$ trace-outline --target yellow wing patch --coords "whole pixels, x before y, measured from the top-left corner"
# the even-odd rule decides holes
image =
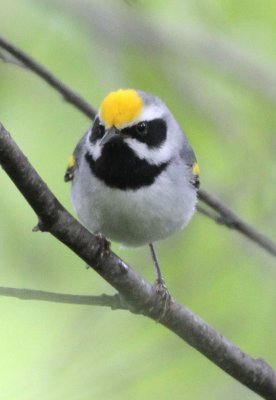
[[[67,182],[72,181],[74,176],[74,170],[76,163],[76,161],[74,156],[73,154],[69,156],[67,167],[64,177],[64,181]]]
[[[70,169],[74,168],[75,164],[75,158],[73,154],[71,154],[68,160],[67,168]]]
[[[192,173],[195,175],[199,175],[200,173],[200,171],[198,163],[194,163],[192,167]]]
[[[105,97],[100,107],[100,116],[102,120],[105,124],[107,128],[114,126],[119,129],[135,120],[140,114],[142,110],[143,106],[143,101],[136,91],[132,89],[120,89],[110,93]]]

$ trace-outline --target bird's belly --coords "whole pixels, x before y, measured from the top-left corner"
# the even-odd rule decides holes
[[[95,178],[92,184],[86,185],[76,180],[72,189],[72,202],[79,217],[87,228],[93,232],[101,232],[111,240],[122,243],[128,246],[139,246],[165,238],[177,231],[187,224],[193,214],[196,202],[196,193],[194,189],[186,179],[179,182],[170,181],[167,177],[160,177],[157,185],[141,188],[137,190],[121,190],[107,187]]]

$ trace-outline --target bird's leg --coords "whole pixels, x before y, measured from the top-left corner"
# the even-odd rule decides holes
[[[165,314],[168,308],[169,304],[171,300],[171,296],[167,288],[161,272],[156,253],[152,243],[149,244],[149,245],[154,265],[156,272],[156,276],[157,276],[155,284],[156,291],[161,297],[163,304],[164,302],[163,309],[161,315],[158,320],[160,320]]]
[[[162,276],[161,270],[159,265],[156,253],[152,243],[149,244],[149,245],[151,253],[152,258],[154,265],[156,273],[156,283],[165,287],[165,282]]]

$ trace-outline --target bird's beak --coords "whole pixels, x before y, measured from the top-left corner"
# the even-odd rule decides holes
[[[119,138],[120,131],[115,127],[108,128],[102,139],[100,143],[102,145],[103,145],[111,141],[116,138]]]

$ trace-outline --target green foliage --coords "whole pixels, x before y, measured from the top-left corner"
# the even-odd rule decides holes
[[[275,105],[276,97],[275,52],[276,18],[274,1],[222,1],[208,0],[201,2],[176,0],[172,2],[150,1],[127,2],[3,0],[1,4],[0,23],[2,34],[78,91],[96,107],[107,92],[119,87],[136,87],[156,94],[166,101],[187,134],[196,152],[201,169],[201,186],[216,194],[249,222],[275,238],[275,167],[276,131]],[[23,400],[38,398],[42,400],[137,399],[235,399],[249,400],[258,398],[159,325],[143,318],[118,311],[97,308],[23,301],[1,297],[0,364],[0,391],[2,399]],[[246,352],[276,364],[275,330],[276,326],[275,301],[276,267],[273,258],[238,234],[216,224],[197,214],[186,230],[157,245],[161,265],[169,288],[178,301],[188,306]],[[68,157],[77,141],[90,124],[86,117],[62,100],[55,91],[29,72],[10,64],[0,63],[0,99],[1,121],[11,133],[45,181],[65,206],[70,210],[69,187],[62,182]],[[1,286],[25,287],[80,294],[114,293],[112,289],[94,273],[85,269],[80,260],[49,235],[30,231],[37,221],[35,215],[4,173],[0,171],[1,192],[0,209],[0,256]],[[153,270],[147,248],[126,250],[114,245],[115,250],[149,280],[153,280]]]

